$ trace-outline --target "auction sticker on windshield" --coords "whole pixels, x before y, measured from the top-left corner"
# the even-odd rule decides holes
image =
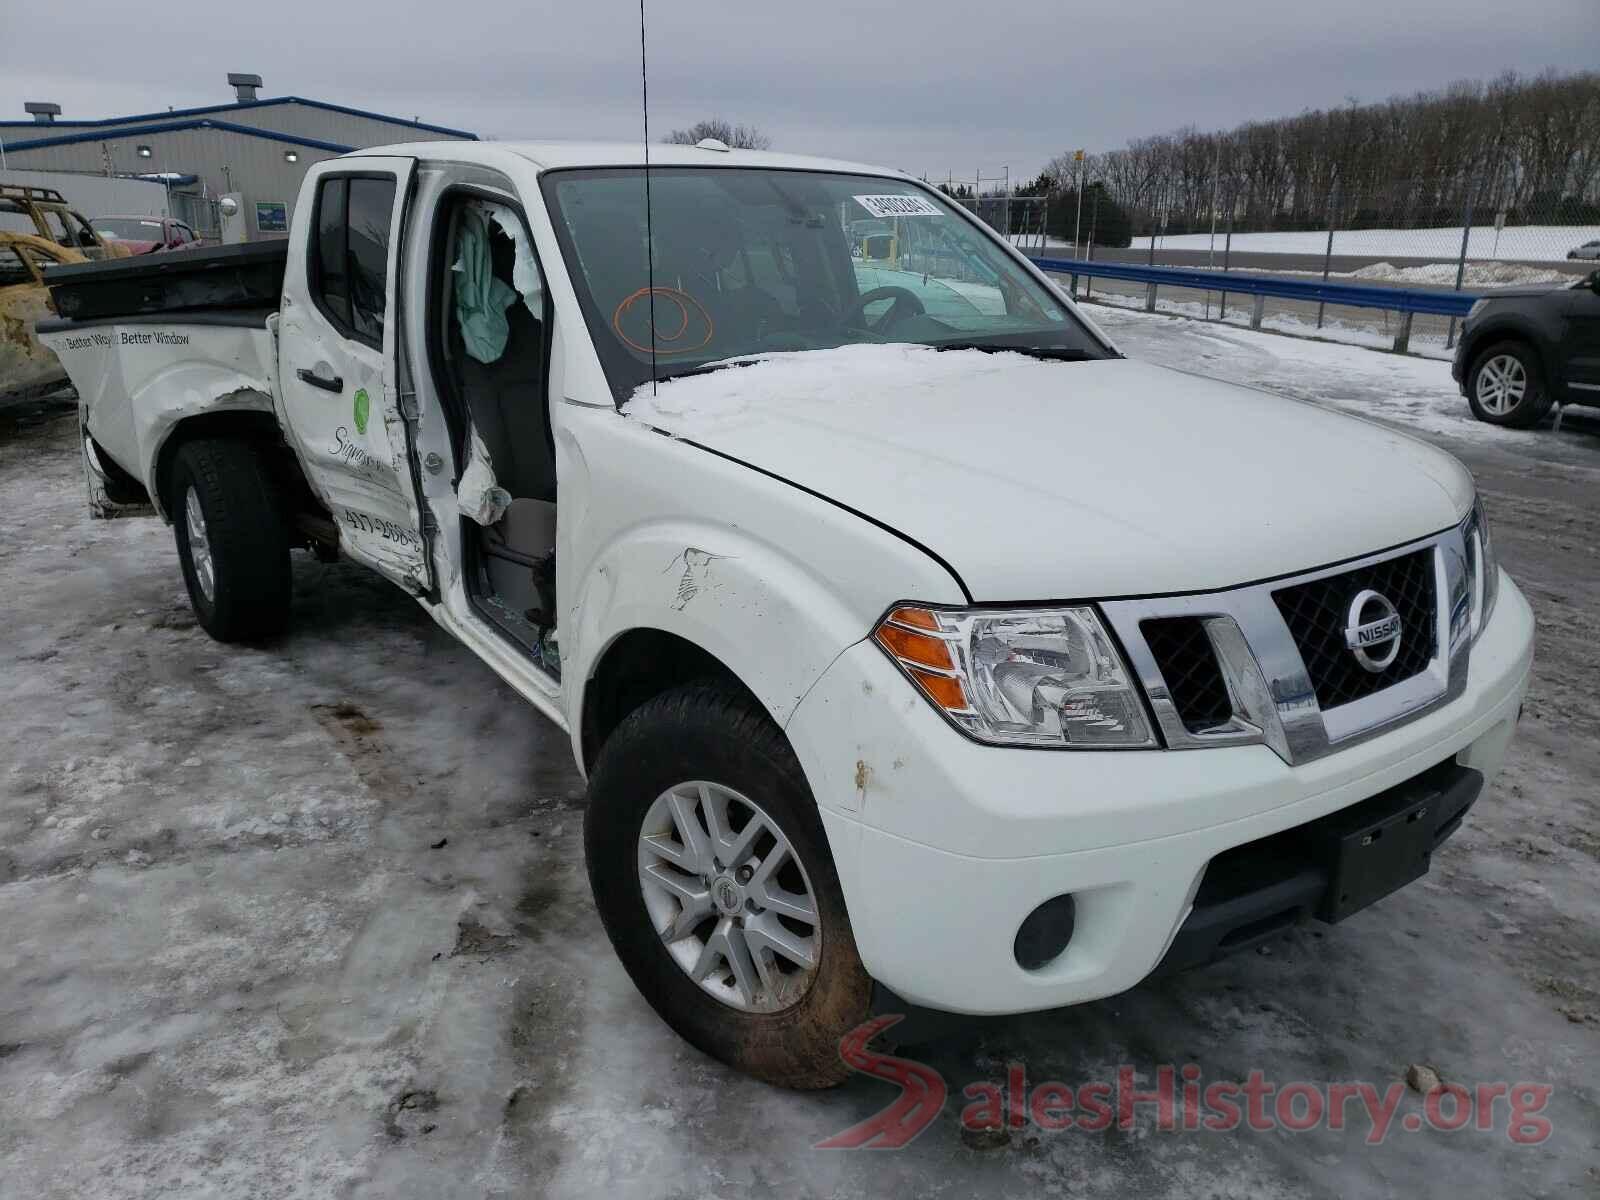
[[[913,195],[857,195],[852,198],[863,206],[874,217],[942,216],[941,210],[924,197]]]

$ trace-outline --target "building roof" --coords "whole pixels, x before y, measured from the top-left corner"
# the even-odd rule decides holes
[[[131,122],[166,121],[223,112],[282,105],[299,105],[342,114],[367,118],[414,129],[476,141],[477,135],[470,132],[331,103],[294,96],[279,97],[219,104],[184,109],[93,120],[58,120],[42,125],[31,120],[0,120],[0,129],[22,128],[37,129],[64,126],[84,128],[102,128],[121,125]]]
[[[86,131],[15,141],[6,141],[7,153],[88,142],[129,139],[149,135],[197,129],[213,129],[340,154],[349,152],[353,147],[346,145],[258,128],[227,121],[206,119],[188,119],[144,125],[124,125],[100,126]],[[41,129],[50,127],[27,124],[27,129]]]

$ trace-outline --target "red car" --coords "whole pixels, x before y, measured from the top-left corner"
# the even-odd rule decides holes
[[[130,248],[135,255],[196,246],[200,241],[193,229],[183,222],[169,217],[147,216],[112,216],[96,217],[90,224],[103,238],[118,241]]]

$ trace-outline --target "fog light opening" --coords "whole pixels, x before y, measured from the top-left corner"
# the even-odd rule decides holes
[[[1021,924],[1014,942],[1014,958],[1023,969],[1033,971],[1043,968],[1060,956],[1066,949],[1073,935],[1075,926],[1075,901],[1073,895],[1067,894],[1052,898],[1039,905]]]

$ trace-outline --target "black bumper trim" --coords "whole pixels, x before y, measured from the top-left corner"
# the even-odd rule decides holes
[[[1432,827],[1429,854],[1455,833],[1485,782],[1480,772],[1456,765],[1452,759],[1366,800],[1308,823],[1223,852],[1208,864],[1192,909],[1153,974],[1160,976],[1207,964],[1262,943],[1290,926],[1314,917],[1331,922],[1346,916],[1329,890],[1337,864],[1333,847],[1364,826],[1379,824],[1427,800]]]

